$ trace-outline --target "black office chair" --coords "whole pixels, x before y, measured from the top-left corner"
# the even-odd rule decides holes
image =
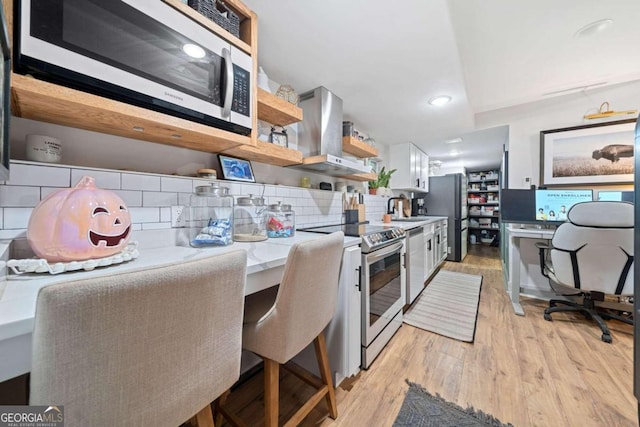
[[[552,321],[551,314],[555,312],[566,311],[582,312],[587,318],[592,318],[602,330],[602,341],[612,343],[611,334],[604,320],[614,319],[633,325],[632,315],[634,286],[633,279],[634,245],[634,204],[625,202],[598,201],[580,203],[573,206],[568,213],[568,222],[561,224],[556,230],[550,244],[538,243],[541,273],[545,276],[556,293],[566,297],[581,298],[580,302],[563,299],[552,299],[544,314],[545,320]],[[603,301],[621,303],[619,314],[598,309],[594,303]]]

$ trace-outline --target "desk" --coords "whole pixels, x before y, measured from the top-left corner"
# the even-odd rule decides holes
[[[88,271],[62,273],[57,275],[39,274],[9,275],[4,283],[0,277],[0,382],[31,371],[31,343],[37,296],[41,287],[51,284],[142,269],[158,267],[162,265],[173,264],[240,249],[247,251],[247,280],[245,290],[246,295],[274,286],[280,282],[290,247],[297,242],[317,238],[322,235],[299,232],[291,239],[272,239],[262,242],[250,243],[236,242],[230,246],[217,248],[193,248],[173,245],[175,241],[174,230],[135,232],[132,239],[139,241],[140,254],[137,259],[120,264]],[[360,238],[345,237],[345,247],[356,246],[361,242]]]
[[[552,229],[524,228],[513,225],[506,227],[509,238],[509,276],[505,281],[505,288],[511,300],[514,310],[516,314],[524,316],[524,311],[520,303],[519,299],[521,287],[521,271],[523,267],[520,250],[520,240],[523,239],[551,240],[555,231]]]

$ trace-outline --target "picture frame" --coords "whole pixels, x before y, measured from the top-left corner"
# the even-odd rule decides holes
[[[226,155],[218,154],[219,163],[221,168],[222,176],[224,180],[248,182],[256,182],[250,161],[238,158],[231,157]]]
[[[632,183],[634,178],[634,131],[636,119],[623,120],[541,131],[540,136],[540,186],[606,185]]]
[[[284,127],[281,132],[277,132],[276,133],[275,128],[272,127],[269,139],[271,143],[284,147],[288,147],[288,136]]]

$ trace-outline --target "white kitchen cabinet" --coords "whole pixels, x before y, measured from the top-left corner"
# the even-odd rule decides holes
[[[423,230],[424,243],[425,247],[424,254],[425,259],[424,274],[424,282],[430,277],[433,272],[435,268],[434,259],[435,261],[434,250],[435,247],[434,242],[434,224],[427,224]]]
[[[361,250],[359,246],[351,246],[344,249],[339,280],[338,297],[338,304],[336,313],[324,331],[328,355],[335,385],[339,385],[344,379],[359,373],[361,362],[361,303],[360,280]],[[318,367],[313,345],[309,345],[293,359],[296,363],[314,374],[319,375]]]
[[[445,219],[440,222],[440,234],[439,251],[438,266],[441,262],[445,261],[448,255],[448,221],[449,220]]]
[[[429,178],[429,156],[412,143],[404,143],[402,144],[394,145],[390,151],[390,156],[389,169],[396,169],[396,172],[391,176],[390,185],[391,189],[406,190],[417,192],[428,192]]]

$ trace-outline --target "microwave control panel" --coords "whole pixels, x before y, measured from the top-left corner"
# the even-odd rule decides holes
[[[250,116],[250,73],[242,68],[234,64],[233,66],[234,80],[232,111],[233,111],[246,116]]]

